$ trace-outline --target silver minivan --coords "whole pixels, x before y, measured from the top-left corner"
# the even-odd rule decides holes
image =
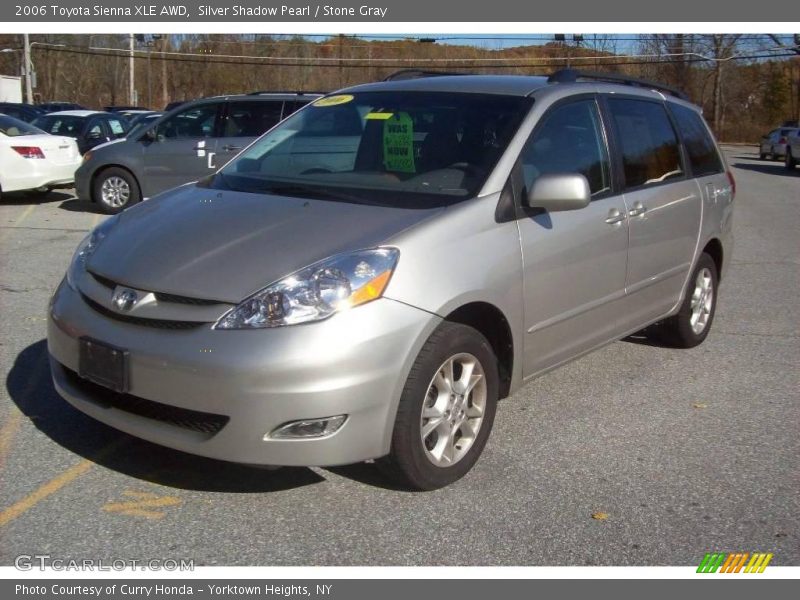
[[[314,101],[255,141],[212,177],[173,190],[106,220],[80,244],[49,308],[48,343],[55,389],[78,409],[130,435],[199,455],[249,464],[327,466],[374,460],[408,487],[429,490],[455,482],[474,466],[489,438],[498,402],[534,377],[603,345],[648,327],[648,334],[674,347],[690,348],[704,341],[713,322],[719,283],[730,263],[734,180],[697,107],[657,84],[563,71],[551,76],[419,76],[357,86]]]

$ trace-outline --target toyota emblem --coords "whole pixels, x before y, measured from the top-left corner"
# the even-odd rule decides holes
[[[118,287],[115,291],[112,297],[112,302],[117,309],[121,311],[127,311],[131,310],[139,299],[136,291],[128,288]]]

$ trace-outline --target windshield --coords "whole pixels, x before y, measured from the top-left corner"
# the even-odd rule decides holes
[[[0,132],[6,136],[13,137],[42,134],[46,133],[40,129],[20,120],[10,117],[4,115],[0,115]]]
[[[83,128],[85,122],[84,117],[67,115],[63,116],[53,115],[45,115],[34,120],[34,125],[51,134],[78,137]]]
[[[453,203],[476,195],[498,160],[532,103],[530,98],[482,94],[414,92],[366,92],[357,94],[341,94],[320,99],[284,121],[220,171],[211,185],[240,191],[305,196],[403,206],[427,206]]]

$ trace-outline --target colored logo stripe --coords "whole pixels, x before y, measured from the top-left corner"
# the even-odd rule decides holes
[[[722,564],[726,557],[726,553],[706,553],[697,570],[698,573],[715,573],[721,564]]]
[[[715,573],[719,570],[720,573],[738,573],[743,571],[745,573],[763,573],[773,557],[773,553],[756,553],[739,552],[735,553],[706,553],[696,572],[701,573]]]
[[[738,573],[741,569],[748,557],[750,556],[749,553],[730,553],[721,570],[719,571],[722,573]]]
[[[748,573],[763,573],[766,567],[772,559],[773,555],[772,553],[755,553],[750,562],[743,572]]]

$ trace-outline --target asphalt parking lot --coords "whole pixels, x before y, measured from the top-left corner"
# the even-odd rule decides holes
[[[0,365],[4,384],[0,392],[0,564],[12,564],[17,555],[38,553],[66,559],[194,558],[196,565],[600,565],[697,565],[707,550],[774,552],[773,565],[800,565],[800,234],[800,169],[787,173],[781,164],[757,160],[754,148],[730,147],[726,151],[738,184],[735,253],[721,295],[713,330],[704,345],[691,350],[663,349],[637,338],[616,343],[534,381],[500,405],[492,437],[478,466],[457,485],[431,493],[398,492],[368,464],[332,469],[285,469],[271,471],[199,458],[140,441],[95,422],[69,406],[53,391],[46,362],[45,317],[48,298],[63,274],[73,250],[87,230],[104,218],[65,190],[43,196],[5,195],[0,203]]]

